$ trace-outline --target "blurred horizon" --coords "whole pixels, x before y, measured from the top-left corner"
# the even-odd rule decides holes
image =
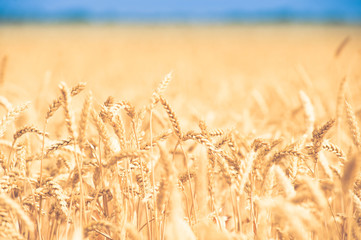
[[[329,1],[321,0],[316,3],[310,0],[301,1],[267,0],[240,3],[239,1],[232,0],[223,2],[214,0],[210,1],[201,0],[188,2],[176,0],[171,2],[163,0],[149,2],[145,0],[137,0],[129,2],[119,2],[115,0],[105,0],[101,2],[90,0],[89,1],[81,0],[76,1],[66,0],[57,2],[41,0],[0,0],[0,23],[9,23],[43,22],[47,23],[78,22],[101,23],[134,23],[229,23],[278,22],[333,23],[361,24],[361,1],[354,0],[338,1]]]

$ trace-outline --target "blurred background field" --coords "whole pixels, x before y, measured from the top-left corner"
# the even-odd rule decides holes
[[[6,25],[0,27],[0,55],[7,58],[2,91],[7,91],[6,96],[19,102],[31,99],[41,99],[38,111],[45,111],[57,90],[58,82],[63,81],[72,84],[81,81],[86,81],[98,101],[104,101],[109,95],[121,100],[128,100],[138,106],[147,103],[153,91],[159,82],[168,72],[172,71],[174,78],[166,93],[174,106],[187,119],[203,116],[216,124],[230,123],[235,124],[241,121],[245,113],[263,122],[263,116],[278,118],[283,111],[293,111],[300,103],[298,91],[303,90],[312,97],[319,109],[316,114],[321,118],[334,114],[338,84],[344,76],[348,75],[351,95],[358,101],[361,88],[360,74],[361,54],[361,28],[357,25],[258,24],[210,25],[162,24],[136,25],[98,24],[100,25],[78,24]],[[340,53],[335,54],[344,40],[345,44]]]
[[[185,118],[208,114],[212,120],[223,124],[225,120],[238,123],[245,114],[259,120],[266,115],[276,116],[279,109],[292,109],[299,105],[298,91],[303,90],[321,104],[318,116],[330,115],[335,103],[325,103],[326,99],[335,98],[338,85],[342,78],[348,75],[352,96],[360,90],[361,26],[361,4],[356,1],[319,1],[316,5],[311,0],[290,2],[279,0],[263,0],[255,2],[242,2],[230,0],[224,2],[199,0],[190,2],[157,0],[150,2],[142,0],[121,3],[111,0],[99,1],[64,1],[53,3],[41,0],[8,1],[0,0],[0,57],[7,57],[4,89],[12,92],[21,100],[36,97],[43,100],[38,102],[37,111],[44,111],[60,81],[71,83],[85,81],[100,102],[110,95],[120,100],[126,99],[139,106],[146,103],[157,84],[168,72],[173,71],[174,79],[167,93]],[[213,113],[219,110],[223,111],[221,115]],[[244,106],[252,109],[249,114]]]

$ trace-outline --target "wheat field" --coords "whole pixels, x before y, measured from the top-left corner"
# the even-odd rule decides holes
[[[361,105],[361,30],[359,26],[307,25],[217,25],[213,26],[163,25],[8,25],[0,26],[0,137],[0,235],[2,239],[212,239],[361,239],[361,137],[360,133]]]

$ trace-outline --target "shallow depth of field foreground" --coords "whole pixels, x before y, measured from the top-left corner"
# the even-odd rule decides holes
[[[361,239],[361,39],[360,26],[249,25],[239,26],[77,26],[10,26],[0,26],[0,166],[0,239],[176,239]]]

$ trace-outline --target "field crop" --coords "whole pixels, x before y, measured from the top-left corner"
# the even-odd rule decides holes
[[[0,28],[0,148],[0,239],[249,239],[361,239],[361,135],[360,130],[361,108],[361,34],[358,26],[272,26],[95,26],[0,26]]]

